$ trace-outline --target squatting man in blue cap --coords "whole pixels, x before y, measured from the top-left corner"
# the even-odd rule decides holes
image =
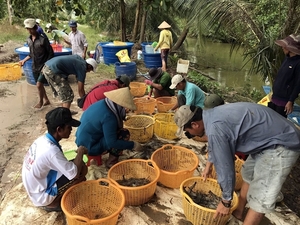
[[[276,199],[286,178],[300,155],[300,130],[296,128],[294,124],[270,108],[253,103],[240,102],[222,105],[202,111],[201,107],[189,106],[185,105],[180,107],[175,114],[174,119],[179,129],[187,131],[191,134],[201,136],[206,134],[208,138],[208,164],[203,172],[202,176],[206,179],[211,172],[211,165],[214,164],[217,173],[218,181],[222,191],[222,200],[218,205],[214,216],[215,218],[229,214],[235,185],[235,153],[239,152],[249,155],[242,169],[243,184],[240,193],[238,207],[232,213],[237,219],[241,220],[247,201],[250,208],[243,223],[245,225],[258,225],[265,214],[273,211],[275,207]]]

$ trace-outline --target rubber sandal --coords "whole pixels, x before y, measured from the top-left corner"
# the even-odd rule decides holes
[[[60,205],[56,206],[58,207],[55,207],[51,208],[53,207],[43,206],[41,207],[42,209],[48,212],[61,212],[62,210]]]

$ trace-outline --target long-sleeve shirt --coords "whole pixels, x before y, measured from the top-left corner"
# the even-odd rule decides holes
[[[205,95],[203,91],[196,85],[187,81],[186,84],[186,86],[184,90],[180,90],[178,91],[178,95],[182,94],[183,95],[185,96],[186,100],[186,105],[192,105],[197,106],[202,108],[204,107]]]
[[[157,49],[159,48],[164,49],[171,49],[171,48],[173,44],[172,34],[170,30],[165,29],[160,32],[160,34],[159,41],[156,47],[154,48]]]
[[[88,150],[88,155],[99,155],[112,148],[123,150],[121,149],[133,149],[134,145],[134,141],[127,141],[118,139],[117,133],[118,131],[118,121],[115,115],[109,108],[104,100],[101,100],[88,107],[88,108],[82,115],[80,120],[81,124],[78,128],[76,134],[76,141],[77,146],[84,145]]]
[[[222,198],[231,201],[235,185],[235,153],[240,152],[246,154],[255,154],[267,149],[275,149],[277,145],[281,145],[288,149],[296,151],[300,151],[300,131],[295,127],[293,123],[289,121],[273,110],[267,107],[253,103],[240,102],[227,104],[203,111],[203,119],[205,132],[208,137],[208,149],[209,161],[213,163],[216,169],[218,177],[218,181],[223,191]]]

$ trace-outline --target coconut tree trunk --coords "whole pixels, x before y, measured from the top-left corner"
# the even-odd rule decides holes
[[[142,4],[141,0],[138,0],[137,3],[136,12],[134,26],[133,31],[132,38],[131,38],[134,43],[137,35],[139,25],[139,21],[141,8],[141,4]]]
[[[11,0],[7,0],[8,13],[9,19],[9,24],[12,25],[12,13],[10,1]]]
[[[172,51],[178,50],[178,49],[183,43],[184,42],[189,31],[189,27],[185,27],[181,33],[181,34],[178,39],[174,46],[172,47]]]
[[[287,17],[285,21],[284,27],[280,38],[283,38],[293,33],[297,32],[297,31],[299,28],[300,19],[299,15],[300,1],[298,0],[290,0],[289,3],[289,8]]]
[[[147,12],[144,8],[143,10],[142,21],[141,21],[140,36],[139,41],[140,45],[144,40],[145,32],[145,24],[146,20]]]
[[[121,41],[125,42],[126,40],[126,25],[125,10],[125,4],[124,0],[120,0],[120,9],[121,7],[120,14],[120,24],[121,34],[121,38],[120,36]]]

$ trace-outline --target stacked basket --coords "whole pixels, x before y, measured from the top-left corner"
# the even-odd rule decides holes
[[[131,94],[135,97],[141,97],[145,95],[147,85],[145,83],[137,82],[131,82],[130,85],[129,84]]]
[[[170,97],[160,97],[156,98],[157,104],[157,109],[159,113],[163,113],[168,111],[172,109],[176,104],[177,102],[177,98],[174,96]]]
[[[135,113],[138,114],[145,114],[152,115],[154,113],[156,104],[156,99],[148,97],[143,97],[139,98],[136,98],[135,97],[134,102],[136,106],[136,110]]]
[[[179,138],[176,136],[176,132],[178,128],[175,122],[174,121],[174,113],[158,113],[153,116],[155,121],[154,128],[154,133],[159,137],[172,140]]]

